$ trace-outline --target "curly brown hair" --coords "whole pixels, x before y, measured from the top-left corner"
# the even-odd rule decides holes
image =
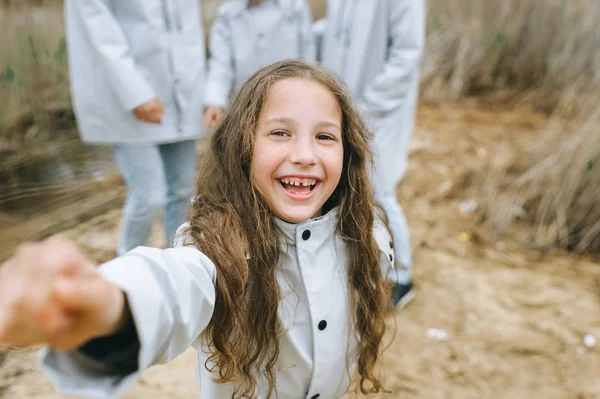
[[[278,230],[269,207],[250,177],[251,156],[259,114],[271,87],[275,82],[291,78],[307,79],[323,85],[334,95],[342,112],[343,170],[339,185],[325,207],[339,206],[337,232],[346,244],[349,257],[349,285],[352,289],[353,323],[359,338],[355,354],[357,360],[358,388],[364,393],[378,393],[383,388],[374,371],[385,329],[384,314],[387,298],[387,289],[381,272],[379,251],[373,235],[374,203],[368,169],[371,165],[372,155],[368,142],[370,135],[362,119],[354,109],[350,98],[343,86],[323,68],[289,60],[277,63],[264,68],[251,77],[239,91],[211,137],[210,150],[200,163],[194,204],[188,216],[190,224],[189,233],[195,245],[213,261],[217,270],[217,297],[213,316],[204,336],[208,345],[209,357],[205,365],[214,374],[217,383],[233,382],[237,387],[233,397],[253,397],[256,393],[258,376],[265,378],[269,383],[267,398],[275,392],[275,366],[279,356],[279,341],[284,332],[278,314],[281,292],[276,279],[281,259]]]

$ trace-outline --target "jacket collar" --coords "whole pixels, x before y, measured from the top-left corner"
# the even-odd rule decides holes
[[[283,13],[286,17],[291,18],[295,15],[297,4],[295,3],[299,0],[264,0],[267,1],[274,2],[278,4],[281,8]],[[250,0],[233,0],[230,6],[229,11],[231,16],[238,16],[242,14],[250,5]]]
[[[289,245],[296,245],[296,242],[303,240],[302,236],[305,231],[309,230],[312,237],[316,238],[322,241],[334,235],[336,233],[339,208],[335,207],[326,214],[306,221],[298,224],[294,224],[286,222],[278,218],[274,217],[274,221],[280,230],[285,240],[285,243]]]

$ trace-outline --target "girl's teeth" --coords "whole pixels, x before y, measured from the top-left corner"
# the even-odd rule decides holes
[[[281,182],[287,185],[298,186],[303,186],[307,187],[316,185],[316,182],[314,181],[306,181],[298,182],[281,179]]]

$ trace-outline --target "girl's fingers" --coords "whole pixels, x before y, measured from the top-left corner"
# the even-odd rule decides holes
[[[99,275],[89,275],[76,280],[64,280],[57,284],[57,299],[64,311],[77,316],[77,322],[74,328],[79,332],[93,336],[107,335],[117,329],[126,307],[125,295],[119,288],[106,281]]]
[[[12,345],[10,332],[12,313],[12,309],[5,306],[0,306],[0,345]]]
[[[106,291],[105,285],[108,284],[100,276],[88,275],[73,279],[62,278],[57,280],[55,291],[56,298],[61,307],[68,312],[83,312],[96,309],[102,306],[102,303],[106,301],[105,295]]]
[[[77,273],[86,262],[85,258],[74,243],[70,240],[62,236],[58,235],[49,238],[39,243],[28,243],[20,245],[12,258],[9,262],[12,266],[9,273],[15,273],[16,276],[23,276],[28,272],[30,278],[38,279],[44,276],[56,274],[64,274]]]
[[[52,344],[63,339],[66,336],[68,336],[72,326],[72,320],[68,313],[66,312],[58,306],[47,306],[38,316],[38,324],[36,327],[39,329],[41,338],[39,343],[45,343]]]
[[[84,257],[73,242],[63,237],[55,236],[37,244],[27,244],[19,247],[14,257],[0,267],[0,342],[21,346],[48,342],[68,330],[68,307],[58,300],[61,291],[66,291],[68,298],[69,289],[64,290],[61,286],[62,282],[72,280],[95,273],[95,266]]]

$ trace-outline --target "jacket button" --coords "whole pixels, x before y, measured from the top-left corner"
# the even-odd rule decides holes
[[[393,241],[391,241],[389,242],[390,248],[391,249],[393,249],[394,245],[393,247]]]
[[[389,256],[390,262],[393,262],[393,256],[391,253]]]
[[[306,241],[307,240],[310,238],[311,234],[310,230],[306,230],[304,231],[303,231],[302,235],[302,239]]]
[[[320,396],[320,394],[316,394],[312,396],[311,399],[318,399]]]
[[[327,325],[327,324],[326,320],[321,320],[318,325],[319,330],[323,331],[324,330],[326,329]]]

